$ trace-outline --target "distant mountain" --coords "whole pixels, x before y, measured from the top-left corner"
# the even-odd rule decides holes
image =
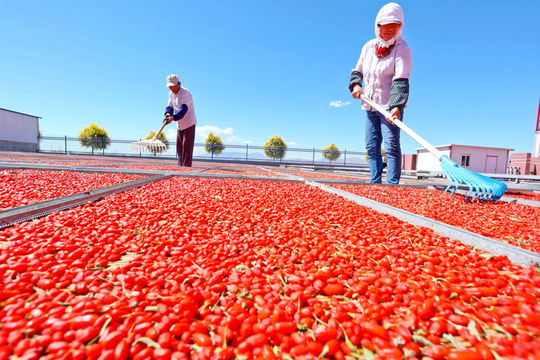
[[[348,165],[349,164],[363,164],[367,165],[367,162],[363,159],[365,158],[359,157],[347,157],[346,161]],[[339,159],[338,160],[339,162]]]

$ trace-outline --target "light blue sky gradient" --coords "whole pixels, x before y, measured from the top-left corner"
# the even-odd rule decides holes
[[[0,1],[0,108],[42,116],[41,124],[44,135],[74,135],[92,122],[105,127],[113,139],[139,139],[160,126],[167,100],[166,75],[176,73],[193,95],[198,122],[198,142],[211,130],[221,135],[225,143],[261,145],[274,134],[281,135],[291,147],[323,148],[334,142],[341,150],[364,151],[364,131],[365,115],[358,100],[352,99],[348,89],[349,76],[364,43],[374,37],[374,21],[378,10],[388,1],[299,1],[289,0],[213,1],[209,0],[137,2],[131,1]],[[412,50],[411,92],[404,120],[409,126],[433,145],[458,144],[512,148],[519,152],[532,152],[540,92],[540,49],[538,45],[540,1],[434,1],[407,0],[397,2],[404,8],[405,24],[403,34]],[[413,153],[419,145],[402,132],[403,153]],[[174,133],[174,125],[168,125],[168,134]]]

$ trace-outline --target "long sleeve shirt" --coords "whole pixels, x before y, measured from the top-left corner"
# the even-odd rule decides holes
[[[175,118],[179,130],[183,130],[195,125],[197,121],[194,109],[193,101],[191,92],[185,88],[181,87],[177,94],[171,91],[169,93],[169,98],[167,108],[172,108],[173,112],[172,114]]]
[[[381,59],[376,56],[376,45],[378,40],[374,39],[365,44],[363,48],[359,59],[356,66],[352,71],[350,86],[351,92],[355,83],[362,85],[362,79],[364,82],[363,90],[365,95],[377,103],[390,110],[394,107],[404,108],[408,99],[409,87],[409,80],[411,69],[411,51],[408,45],[400,35],[396,41],[389,55]],[[362,108],[366,110],[372,110],[372,107],[362,101]]]

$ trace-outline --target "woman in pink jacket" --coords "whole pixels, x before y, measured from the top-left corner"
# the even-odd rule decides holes
[[[349,87],[353,97],[357,99],[363,94],[389,110],[393,116],[403,121],[403,110],[407,103],[409,92],[409,80],[411,69],[411,50],[401,34],[404,24],[403,10],[397,3],[389,3],[381,8],[376,18],[375,27],[376,38],[365,44],[362,51],[356,67],[352,70]],[[368,154],[371,176],[370,183],[382,183],[383,162],[381,148],[383,138],[385,151],[387,158],[387,184],[398,184],[400,179],[401,165],[400,129],[372,107],[363,102],[362,107],[367,111],[366,128],[366,150]]]

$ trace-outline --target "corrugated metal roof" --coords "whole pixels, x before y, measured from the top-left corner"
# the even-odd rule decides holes
[[[504,150],[513,151],[516,149],[506,148],[493,147],[481,146],[468,145],[452,144],[445,144],[447,145],[442,145],[434,146],[435,148],[450,147],[454,146],[467,147],[478,148],[487,149],[491,149]],[[415,151],[422,150],[426,150],[423,148],[415,148]]]
[[[29,114],[19,112],[6,109],[2,108],[0,108],[0,110],[6,111],[18,114],[29,116],[41,119],[41,117]]]

